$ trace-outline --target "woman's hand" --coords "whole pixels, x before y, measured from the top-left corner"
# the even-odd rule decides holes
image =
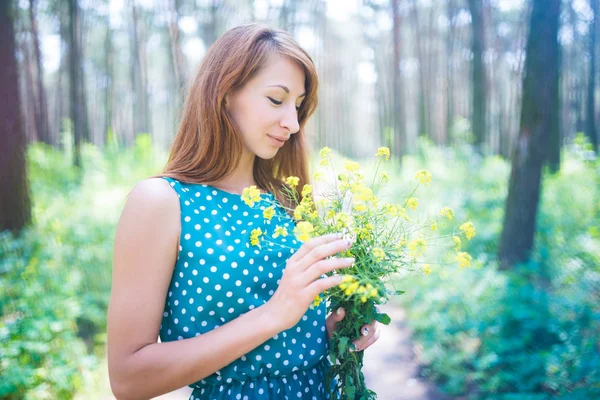
[[[294,255],[289,258],[278,288],[266,305],[270,310],[282,331],[295,326],[306,312],[316,296],[328,289],[341,283],[344,276],[338,275],[322,278],[320,277],[326,273],[338,269],[349,267],[355,263],[353,258],[326,258],[334,255],[351,247],[352,243],[342,238],[342,234],[328,234],[310,240],[303,244]]]
[[[361,327],[361,337],[353,342],[356,351],[362,351],[369,347],[378,340],[380,335],[379,322],[372,320],[370,323]],[[337,328],[337,323],[343,319],[345,315],[345,310],[341,307],[329,315],[326,320],[326,326],[329,339],[331,339]],[[378,313],[380,308],[376,306]]]

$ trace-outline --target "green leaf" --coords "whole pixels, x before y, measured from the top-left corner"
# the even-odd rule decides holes
[[[344,355],[347,348],[349,338],[347,337],[341,337],[339,341],[339,350],[338,354],[339,354],[341,358]]]
[[[380,313],[375,315],[375,320],[385,325],[389,325],[391,321],[390,317],[385,313]]]

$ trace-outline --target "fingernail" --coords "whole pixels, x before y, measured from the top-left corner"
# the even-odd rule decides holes
[[[353,263],[352,264],[355,262],[355,258],[351,257],[350,258],[346,258],[343,260],[349,263]]]
[[[349,247],[353,246],[352,245],[352,241],[348,239],[347,242],[346,246]]]
[[[336,312],[336,313],[338,316],[341,315],[342,311],[342,308],[341,307],[337,309]]]
[[[364,327],[361,332],[363,336],[367,336],[370,330],[369,327]]]

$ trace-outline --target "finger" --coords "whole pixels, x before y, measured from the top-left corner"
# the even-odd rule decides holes
[[[355,347],[357,350],[355,351],[360,351],[365,348],[365,345],[368,341],[374,334],[374,330],[372,326],[368,325],[364,325],[360,330],[361,334],[361,338],[360,339],[353,342]]]
[[[307,283],[315,280],[327,273],[334,270],[345,268],[352,266],[355,262],[355,258],[340,258],[334,257],[324,260],[322,260],[310,266],[306,271],[305,279],[307,280]]]
[[[305,266],[304,269],[306,269],[314,264],[319,261],[343,251],[351,248],[352,242],[346,239],[335,240],[335,241],[326,243],[314,248],[307,253],[300,261]]]
[[[307,296],[308,296],[312,299],[323,292],[331,288],[340,284],[343,279],[343,275],[333,275],[335,276],[320,278],[316,280],[310,284],[303,290],[307,292]]]
[[[332,233],[313,238],[305,243],[287,260],[292,261],[297,261],[301,259],[309,252],[313,249],[321,245],[340,239],[344,236],[340,233]]]
[[[369,347],[376,342],[379,338],[381,333],[380,329],[376,329],[371,337],[369,337],[365,344],[360,346],[360,350],[359,351],[367,349]]]
[[[333,334],[337,328],[337,323],[341,321],[344,317],[345,313],[344,309],[340,307],[334,312],[333,312],[327,317],[326,322],[326,326],[329,339],[333,336]]]

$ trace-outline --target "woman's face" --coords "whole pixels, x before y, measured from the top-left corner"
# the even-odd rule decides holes
[[[305,97],[305,74],[299,65],[285,57],[277,55],[271,55],[259,73],[245,84],[242,88],[226,96],[226,107],[236,124],[242,136],[244,147],[244,152],[248,155],[255,155],[263,159],[272,159],[292,134],[299,131],[298,115],[297,111]]]

